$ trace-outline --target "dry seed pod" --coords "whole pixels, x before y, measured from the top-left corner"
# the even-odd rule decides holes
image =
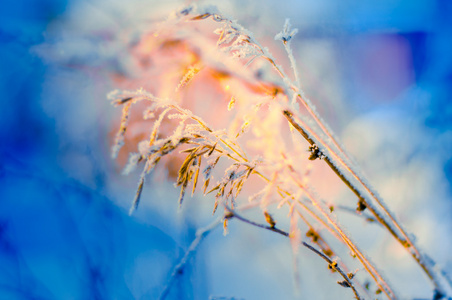
[[[332,257],[334,254],[332,250],[330,249],[326,249],[322,250],[325,255],[329,257]]]
[[[269,227],[274,228],[276,224],[276,222],[270,214],[266,211],[264,211],[264,216],[265,214],[266,222],[271,226]]]
[[[364,202],[360,199],[360,202],[359,200],[358,205],[356,209],[359,212],[361,212],[365,210],[367,206],[366,206]]]
[[[338,281],[337,283],[342,286],[345,287],[349,288],[351,287],[349,283],[345,280],[341,281]]]
[[[311,238],[314,243],[318,241],[319,237],[318,233],[311,228],[312,229],[310,229],[306,232],[306,236]]]
[[[336,272],[337,263],[336,261],[332,261],[328,266],[328,268],[334,272]]]
[[[311,153],[308,159],[310,160],[314,160],[322,157],[322,154],[317,145],[313,144],[315,145],[310,146],[309,149],[310,153]]]

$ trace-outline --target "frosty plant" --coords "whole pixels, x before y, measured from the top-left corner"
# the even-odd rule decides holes
[[[413,239],[361,174],[301,89],[295,59],[291,49],[291,40],[297,32],[287,19],[282,31],[275,36],[285,49],[294,75],[289,76],[265,47],[260,44],[248,30],[211,7],[189,6],[176,12],[150,32],[144,32],[139,42],[134,44],[132,51],[142,69],[145,89],[113,91],[108,97],[115,106],[122,106],[122,118],[113,149],[113,157],[117,157],[123,144],[131,153],[124,173],[129,173],[139,166],[142,170],[130,213],[138,208],[146,179],[156,167],[165,167],[169,178],[180,188],[179,205],[184,205],[186,194],[200,192],[212,199],[212,211],[221,219],[199,230],[196,238],[181,261],[175,268],[173,275],[160,296],[163,300],[202,239],[221,222],[226,232],[229,221],[236,220],[289,237],[294,255],[294,274],[297,279],[296,259],[299,246],[303,246],[324,260],[326,266],[334,273],[331,280],[350,291],[350,298],[363,299],[378,297],[398,298],[397,287],[391,285],[339,221],[339,213],[348,211],[380,225],[402,245],[420,267],[433,286],[433,299],[442,299],[451,293],[451,282],[415,244]],[[325,163],[355,195],[356,208],[318,198],[310,182],[310,167]],[[147,129],[147,136],[137,134],[130,138],[125,132],[133,123]],[[252,220],[244,215],[253,210],[262,211],[262,220]],[[138,123],[132,109],[143,111],[143,118],[149,123]],[[280,221],[287,226],[287,231],[277,225]],[[138,150],[132,152],[135,143]],[[173,170],[176,164],[178,171]]]

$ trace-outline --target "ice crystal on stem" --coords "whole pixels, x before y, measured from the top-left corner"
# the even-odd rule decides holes
[[[284,43],[286,43],[290,41],[298,32],[298,30],[297,28],[293,29],[291,27],[290,20],[286,18],[284,26],[282,31],[280,32],[275,36],[275,40],[280,40]]]

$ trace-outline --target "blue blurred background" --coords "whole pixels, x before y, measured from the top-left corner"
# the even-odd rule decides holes
[[[103,74],[92,70],[107,64],[96,64],[97,56],[83,56],[79,62],[57,59],[60,49],[43,52],[39,45],[56,46],[63,39],[89,38],[89,32],[82,24],[97,22],[82,14],[87,5],[99,10],[106,8],[104,16],[120,11],[117,6],[99,0],[96,5],[83,1],[21,0],[4,2],[0,11],[0,213],[0,299],[153,299],[160,293],[174,263],[193,237],[196,224],[175,225],[165,217],[177,212],[175,207],[164,214],[157,209],[140,212],[137,218],[129,217],[122,198],[128,200],[134,192],[136,178],[131,179],[130,190],[119,192],[115,185],[123,180],[113,175],[119,171],[108,155],[111,111],[104,95],[113,87]],[[450,136],[452,127],[452,2],[447,0],[425,1],[385,1],[374,2],[348,1],[315,1],[288,2],[286,8],[270,3],[265,7],[249,4],[237,17],[248,15],[249,20],[269,18],[278,29],[286,16],[290,17],[294,26],[301,29],[296,41],[302,44],[309,40],[328,39],[338,47],[334,68],[340,74],[341,96],[347,104],[346,116],[385,111],[403,110],[408,116],[415,116],[432,139],[425,141],[432,156],[441,155],[439,172],[446,181],[445,194],[450,202],[450,185],[452,177],[452,140]],[[184,283],[191,276],[185,276],[173,296],[180,299],[206,299],[213,289],[203,281]],[[67,16],[79,18],[80,28],[68,26],[64,34],[54,34]],[[325,104],[326,119],[334,119],[334,109]],[[238,289],[245,299],[253,299],[253,293]],[[310,92],[314,99],[323,97],[314,86]],[[196,278],[204,278],[202,268],[198,266]],[[228,288],[217,288],[218,293],[228,294]],[[138,8],[151,5],[137,0]],[[340,135],[342,122],[337,127]],[[112,63],[111,68],[120,68]]]
[[[178,245],[165,233],[153,226],[141,224],[128,216],[126,210],[121,210],[106,194],[100,156],[105,154],[104,148],[108,143],[100,125],[91,127],[90,134],[83,132],[68,136],[60,127],[64,127],[43,107],[46,84],[49,74],[55,74],[55,67],[45,62],[32,51],[32,47],[45,42],[47,26],[66,12],[69,3],[65,1],[25,1],[3,2],[0,11],[0,89],[2,109],[0,115],[0,299],[135,299],[130,290],[131,274],[141,274],[145,271],[134,267],[141,254],[151,251],[165,253],[164,257],[154,257],[161,262],[148,262],[156,266],[152,278],[162,284],[170,272],[171,262],[177,255]],[[76,171],[89,165],[92,180],[88,183],[74,178],[63,165],[65,160]],[[64,104],[69,97],[65,89],[60,97],[62,114],[70,114]],[[143,291],[146,298],[154,298],[160,291]],[[145,280],[133,284],[156,287],[160,285],[147,285]],[[85,116],[79,115],[76,122],[85,122]],[[78,72],[66,67],[68,72]]]

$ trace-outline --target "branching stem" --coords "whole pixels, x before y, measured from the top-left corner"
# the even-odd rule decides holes
[[[286,232],[278,228],[262,224],[257,223],[246,218],[238,214],[237,212],[226,206],[227,212],[228,210],[227,218],[235,218],[243,222],[253,226],[271,231],[277,233],[286,237],[289,237],[289,233]],[[330,265],[335,262],[326,255],[305,241],[301,241],[300,244],[305,247],[319,256],[324,260]],[[356,299],[362,299],[360,296],[353,283],[348,277],[346,273],[338,266],[335,266],[335,268],[344,280],[349,286],[352,289]]]
[[[425,259],[416,248],[407,235],[384,206],[379,201],[377,202],[384,210],[388,215],[402,235],[402,236],[389,224],[383,216],[361,193],[337,167],[327,155],[323,159],[333,171],[346,185],[370,211],[375,217],[393,236],[402,246],[412,248],[414,251],[408,251],[426,274],[436,288],[441,294],[445,294],[442,285],[434,275],[433,270],[425,264]],[[284,109],[283,114],[289,122],[306,140],[310,145],[314,145],[315,141],[311,137],[303,128],[300,124],[300,120],[296,120],[291,112]],[[358,181],[363,184],[365,188],[374,198],[378,200],[373,192],[372,194],[370,190],[354,172],[351,173],[358,178]],[[349,168],[347,169],[351,172]]]

